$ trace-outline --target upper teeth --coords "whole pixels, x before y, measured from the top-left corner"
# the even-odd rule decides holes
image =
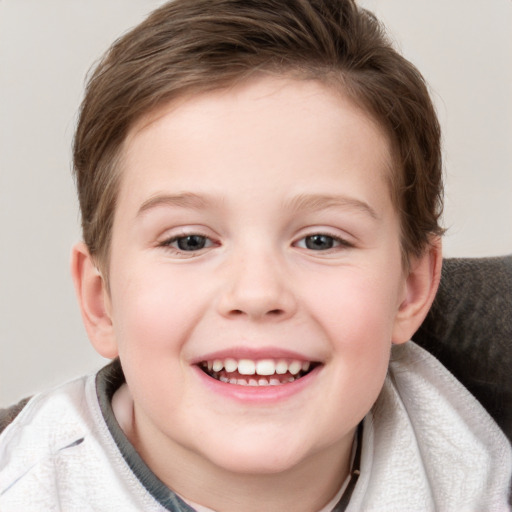
[[[237,372],[242,375],[255,375],[268,376],[276,374],[282,375],[288,372],[293,375],[297,375],[301,370],[305,372],[309,370],[310,366],[310,362],[302,362],[298,360],[287,361],[282,359],[277,360],[269,359],[256,360],[227,358],[223,360],[219,359],[212,360],[206,363],[208,370],[218,372],[224,370],[229,373]]]

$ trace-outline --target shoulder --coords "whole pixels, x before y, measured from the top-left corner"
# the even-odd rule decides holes
[[[23,444],[30,441],[33,436],[45,436],[42,434],[51,430],[55,432],[69,430],[72,425],[83,423],[83,419],[88,416],[83,413],[88,409],[90,400],[87,399],[87,388],[94,390],[94,376],[90,375],[71,381],[46,392],[39,393],[32,397],[23,400],[11,407],[0,410],[0,456],[3,448],[7,444],[17,440]]]
[[[37,394],[25,403],[5,411],[3,415],[7,425],[0,436],[0,509],[4,510],[34,510],[33,505],[38,502],[41,506],[39,510],[50,510],[54,506],[57,492],[53,483],[58,482],[64,484],[67,475],[71,475],[75,467],[79,467],[82,460],[93,453],[98,443],[98,433],[101,429],[101,421],[95,409],[100,410],[93,402],[97,401],[95,394],[94,375],[74,380],[49,391]]]
[[[6,408],[0,408],[0,435],[12,423],[16,420],[21,413],[33,415],[36,410],[40,414],[45,413],[53,409],[58,410],[59,414],[65,414],[68,409],[76,410],[77,406],[83,407],[87,404],[96,404],[98,399],[103,398],[109,400],[119,385],[125,380],[118,360],[114,360],[103,368],[96,374],[92,374],[73,379],[50,390],[23,399],[16,404]]]
[[[387,487],[407,494],[407,488],[411,491],[409,498],[412,502],[419,497],[426,503],[430,501],[434,510],[440,503],[448,510],[475,509],[496,510],[506,510],[512,463],[512,450],[506,437],[492,418],[481,405],[438,360],[426,351],[410,341],[405,345],[394,347],[388,378],[373,412],[373,422],[375,457],[373,471],[384,461],[394,469],[393,474],[407,476],[388,483]]]
[[[16,404],[10,407],[0,409],[0,435],[6,427],[15,419],[29,401],[31,397],[29,397],[22,400]]]
[[[413,343],[393,347],[388,377],[374,407],[364,421],[360,475],[351,500],[349,510],[484,510],[495,511],[510,510],[507,505],[512,465],[512,451],[506,437],[481,405],[433,356]]]
[[[138,479],[125,460],[109,430],[101,409],[101,386],[108,388],[112,372],[106,368],[98,373],[72,381],[51,391],[34,396],[21,409],[14,420],[10,419],[14,412],[5,413],[9,424],[0,436],[0,509],[5,512],[10,511],[38,512],[42,510],[111,510],[160,512],[164,510]]]
[[[488,452],[505,454],[510,458],[509,449],[510,445],[504,434],[491,416],[474,396],[431,354],[413,342],[409,342],[403,345],[394,347],[390,363],[388,392],[397,396],[411,422],[417,422],[417,431],[421,431],[421,427],[443,433],[443,437],[451,437],[455,447],[465,441],[478,443]]]

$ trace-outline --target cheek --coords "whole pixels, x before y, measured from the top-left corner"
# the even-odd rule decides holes
[[[395,280],[381,279],[376,275],[372,278],[365,277],[372,274],[352,270],[337,279],[326,280],[323,288],[311,296],[310,310],[315,321],[329,342],[332,352],[332,369],[336,383],[335,389],[350,391],[347,395],[340,397],[346,407],[350,401],[348,409],[352,410],[355,416],[363,416],[370,408],[379,394],[387,372],[391,347],[391,340],[396,311],[399,277]]]
[[[166,275],[162,270],[145,266],[143,273],[134,265],[127,265],[131,272],[118,273],[115,289],[117,293],[113,298],[114,329],[124,372],[134,399],[144,411],[154,418],[164,418],[179,408],[186,383],[186,376],[183,372],[182,356],[185,343],[194,324],[193,311],[190,307],[194,297],[180,293],[179,287],[173,286],[180,280]]]
[[[373,277],[364,271],[360,272],[350,270],[341,275],[324,281],[324,285],[320,288],[316,288],[313,294],[309,294],[309,308],[317,322],[322,325],[333,342],[335,350],[346,351],[364,351],[370,346],[375,348],[381,344],[387,345],[391,343],[391,337],[394,321],[397,311],[398,286],[391,284],[391,280],[382,279],[377,276]]]
[[[183,276],[172,274],[164,267],[147,265],[141,270],[134,265],[127,267],[132,271],[117,275],[117,294],[113,296],[113,312],[115,333],[121,352],[135,352],[143,359],[151,356],[159,358],[165,353],[174,352],[181,347],[201,313],[201,304],[205,302],[201,297],[201,289],[190,285]]]

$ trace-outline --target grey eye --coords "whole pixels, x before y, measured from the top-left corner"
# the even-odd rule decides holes
[[[333,237],[328,235],[318,234],[314,234],[316,235],[311,235],[304,238],[304,245],[307,249],[319,251],[326,250],[333,248],[338,241]]]
[[[172,245],[175,245],[175,247],[182,251],[195,251],[200,250],[206,247],[209,241],[207,237],[199,235],[189,235],[187,236],[179,237],[174,240]]]

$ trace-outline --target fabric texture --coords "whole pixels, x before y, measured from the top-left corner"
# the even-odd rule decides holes
[[[8,408],[4,408],[0,409],[0,433],[11,423],[26,405],[30,399],[29,397],[22,400],[13,406]]]
[[[364,420],[361,459],[361,472],[348,506],[347,511],[506,511],[512,461],[511,447],[505,436],[482,407],[436,359],[412,342],[394,349],[388,377],[376,405]],[[1,512],[62,511],[163,511],[190,512],[194,510],[164,486],[162,490],[166,505],[136,475],[127,457],[122,454],[102,412],[98,395],[95,376],[88,376],[34,397],[0,436],[0,508]]]
[[[430,312],[413,339],[442,362],[484,406],[497,422],[512,442],[512,255],[500,257],[486,258],[456,258],[444,260],[440,288]]]
[[[387,381],[375,406],[365,421],[360,478],[347,511],[434,511],[438,512],[491,511],[510,510],[507,501],[512,465],[511,447],[503,433],[475,399],[437,360],[417,345],[410,343],[394,348]]]

